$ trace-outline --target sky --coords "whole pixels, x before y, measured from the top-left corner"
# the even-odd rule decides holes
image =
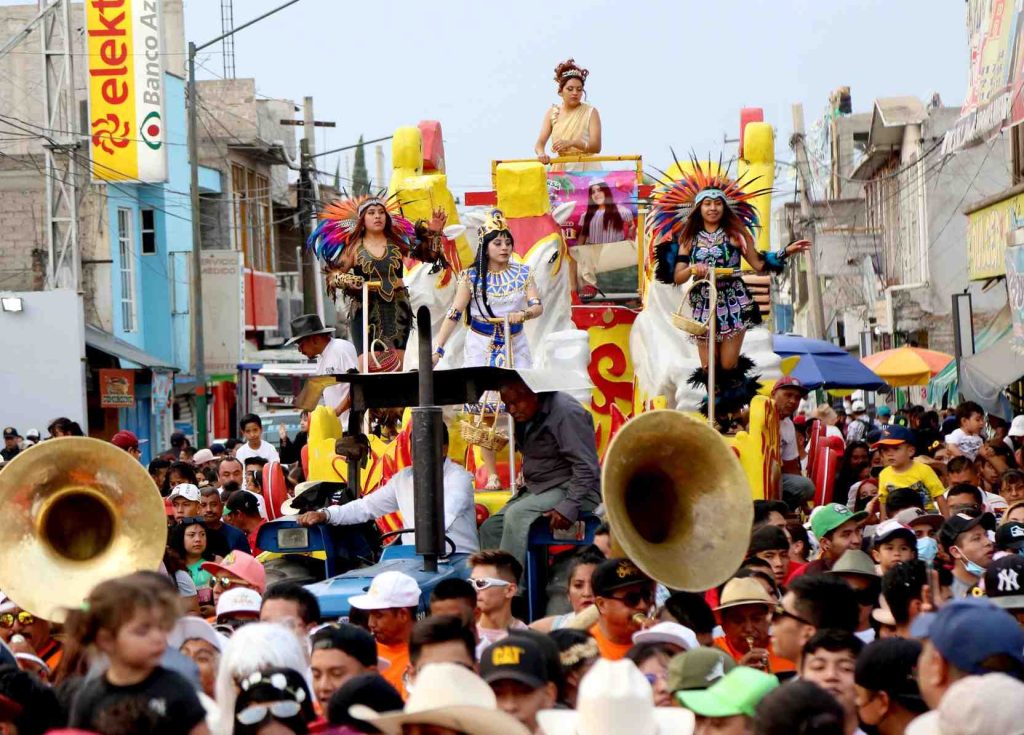
[[[253,77],[261,95],[296,100],[313,95],[317,119],[334,121],[338,127],[318,129],[316,145],[320,151],[391,134],[396,127],[434,118],[442,124],[450,187],[454,193],[488,190],[490,160],[531,156],[543,113],[557,100],[553,78],[554,65],[570,56],[589,70],[588,99],[602,114],[604,154],[642,154],[646,165],[664,168],[670,163],[670,147],[683,157],[692,149],[702,156],[735,155],[735,144],[723,144],[723,138],[737,138],[740,108],[760,106],[776,129],[778,158],[790,161],[791,104],[803,102],[808,126],[824,112],[829,93],[838,86],[851,86],[854,111],[869,111],[875,97],[915,95],[926,101],[937,91],[946,105],[960,105],[967,86],[966,4],[961,0],[590,0],[571,3],[529,0],[506,2],[304,0],[235,35],[236,77]],[[201,43],[221,33],[219,0],[185,0],[186,38]],[[235,26],[281,4],[282,0],[234,0]],[[224,75],[220,44],[200,54],[199,79]],[[321,158],[321,169],[334,172],[337,158]],[[372,152],[366,156],[373,176]]]

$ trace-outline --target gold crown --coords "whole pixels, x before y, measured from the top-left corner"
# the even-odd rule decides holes
[[[505,231],[510,232],[507,222],[502,211],[498,209],[493,209],[486,216],[482,224],[478,229],[478,235],[481,240],[487,235],[493,232]]]

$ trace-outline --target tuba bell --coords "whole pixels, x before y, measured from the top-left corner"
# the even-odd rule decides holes
[[[67,437],[45,441],[20,453],[0,471],[0,504],[6,515],[0,527],[0,589],[20,607],[41,618],[61,622],[67,609],[78,607],[98,582],[140,570],[156,570],[163,558],[167,532],[163,501],[144,467],[128,453],[111,444],[93,438]]]
[[[602,494],[614,545],[648,575],[673,590],[703,591],[724,582],[739,568],[747,551],[753,515],[751,490],[739,460],[715,429],[676,410],[654,410],[637,416],[623,425],[608,448],[602,472]]]

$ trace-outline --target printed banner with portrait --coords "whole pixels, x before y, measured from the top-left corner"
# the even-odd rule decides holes
[[[582,245],[602,245],[634,240],[636,233],[638,188],[636,170],[606,171],[599,170],[577,171],[562,171],[550,170],[547,175],[549,191],[553,209],[567,202],[573,203],[574,207],[570,216],[562,225],[563,235],[568,246],[575,247]]]

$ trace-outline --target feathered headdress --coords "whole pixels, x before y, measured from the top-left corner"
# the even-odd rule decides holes
[[[375,196],[348,197],[328,203],[318,215],[318,224],[307,240],[307,248],[325,265],[335,264],[343,250],[350,244],[350,239],[360,219],[368,207],[375,205],[384,206],[391,219],[394,232],[407,243],[411,243],[415,234],[415,226],[403,216],[397,200],[393,197],[387,198],[383,194]]]
[[[752,233],[759,225],[758,215],[750,200],[770,192],[771,188],[755,189],[752,186],[758,177],[733,179],[729,178],[728,167],[723,168],[720,158],[717,174],[706,168],[691,155],[692,172],[681,174],[680,178],[673,180],[661,170],[662,182],[655,187],[652,197],[648,223],[654,244],[666,241],[676,241],[683,230],[687,219],[695,207],[704,199],[712,196],[722,198],[730,209]],[[677,169],[680,164],[676,158]]]

